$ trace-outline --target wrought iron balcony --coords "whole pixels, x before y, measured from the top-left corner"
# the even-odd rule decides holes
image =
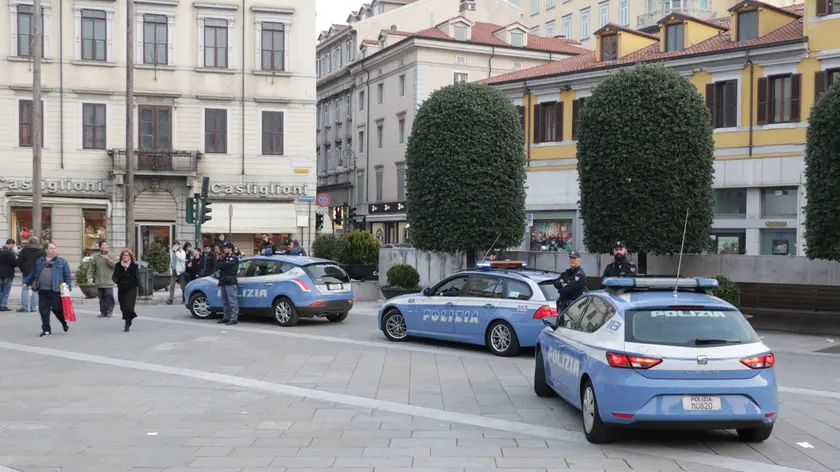
[[[134,172],[139,175],[156,175],[193,176],[197,175],[198,160],[204,155],[199,151],[159,150],[135,150]],[[112,158],[114,174],[124,174],[127,169],[127,154],[125,149],[112,149],[107,152]]]
[[[652,3],[648,2],[648,7],[653,6],[652,10],[637,17],[637,28],[640,29],[654,25],[663,18],[673,13],[679,13],[705,21],[710,21],[718,17],[717,13],[713,8],[712,0],[654,0]]]

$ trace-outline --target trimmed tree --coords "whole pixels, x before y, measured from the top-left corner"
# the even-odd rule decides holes
[[[805,208],[805,234],[806,254],[809,259],[821,259],[835,261],[840,261],[840,133],[840,85],[836,82],[825,91],[812,109],[807,132],[807,140],[805,162],[807,201]]]
[[[703,97],[691,82],[674,71],[659,65],[640,65],[614,73],[601,83],[586,100],[580,118],[577,149],[581,215],[584,222],[584,244],[589,251],[609,254],[617,241],[626,242],[629,251],[639,253],[639,273],[646,273],[646,254],[676,254],[680,251],[687,209],[689,213],[684,252],[697,253],[707,249],[714,210],[713,176],[714,142],[710,114]]]
[[[488,250],[495,242],[497,248],[517,246],[523,241],[525,217],[525,169],[524,144],[519,114],[508,98],[495,88],[477,84],[457,84],[437,90],[420,106],[414,121],[406,152],[407,176],[407,214],[414,246],[423,250],[451,253],[466,251],[468,266],[474,266],[476,250]]]

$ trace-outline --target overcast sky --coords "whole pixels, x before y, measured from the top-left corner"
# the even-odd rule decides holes
[[[370,3],[370,0],[314,0],[316,3],[316,37],[323,30],[327,30],[332,23],[343,24],[352,10],[356,10],[364,3]]]

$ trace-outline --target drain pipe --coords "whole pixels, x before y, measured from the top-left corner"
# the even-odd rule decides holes
[[[492,66],[492,61],[495,56],[495,46],[491,46],[491,54],[488,60],[488,67],[489,71],[488,74],[488,78],[491,78],[493,69]]]
[[[747,49],[746,54],[747,62],[750,71],[749,98],[750,105],[749,108],[749,132],[748,155],[752,157],[754,144],[753,145],[754,121],[753,115],[754,109],[754,64],[750,56],[750,49]]]
[[[64,63],[63,58],[63,0],[59,0],[59,43],[60,47],[59,54],[59,87],[60,109],[60,168],[64,170],[64,105],[63,96],[64,92],[63,87],[63,67]]]

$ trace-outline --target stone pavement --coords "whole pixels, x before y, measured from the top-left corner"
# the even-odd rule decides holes
[[[588,445],[580,432],[579,414],[557,399],[539,399],[532,392],[533,352],[511,359],[496,358],[477,348],[430,342],[388,343],[376,329],[375,306],[358,306],[345,323],[305,322],[287,330],[264,321],[246,321],[233,328],[191,318],[183,307],[143,307],[132,333],[122,333],[120,319],[95,319],[96,311],[83,306],[69,333],[40,338],[37,314],[0,314],[0,465],[23,471],[97,472],[216,471],[420,471],[630,471],[711,471],[840,470],[840,389],[835,388],[840,356],[811,355],[807,352],[780,354],[777,369],[783,388],[780,418],[772,438],[763,444],[745,445],[730,433],[636,433],[613,446]],[[762,333],[792,347],[797,345],[789,335]],[[802,338],[801,346],[818,346],[818,338]]]

